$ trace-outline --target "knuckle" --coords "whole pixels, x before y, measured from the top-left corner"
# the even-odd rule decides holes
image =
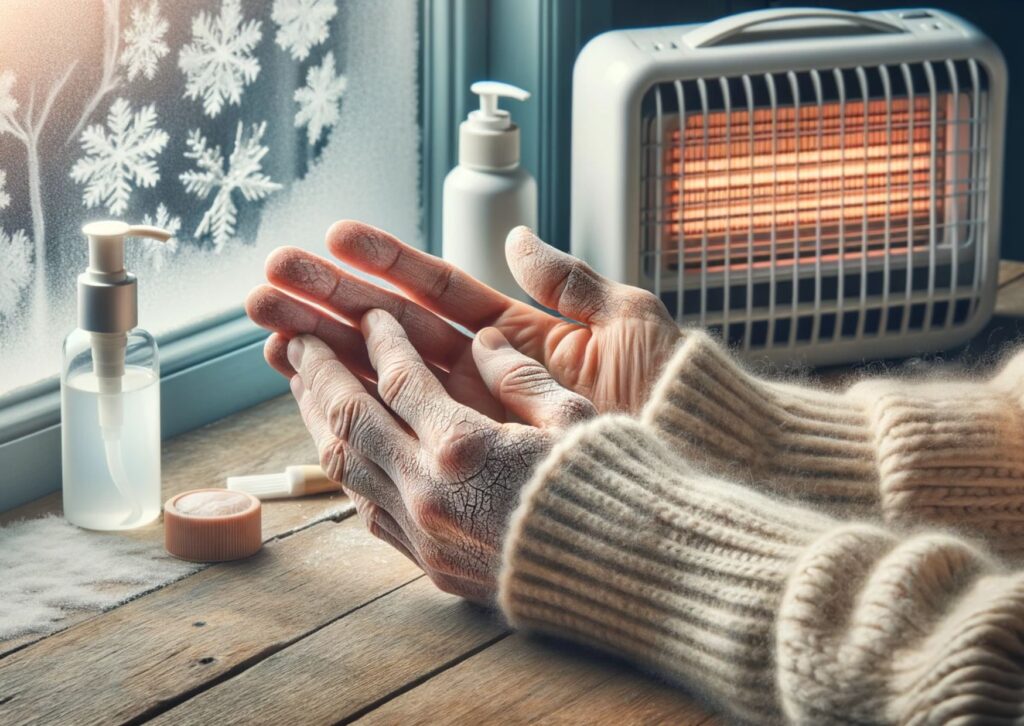
[[[339,440],[335,440],[321,447],[319,454],[321,468],[329,479],[340,483],[345,481],[344,477],[345,473],[346,459],[344,442]]]
[[[530,394],[539,395],[550,391],[554,382],[545,368],[535,361],[531,360],[519,361],[505,372],[498,384],[499,395]]]
[[[413,502],[412,513],[416,526],[427,535],[434,538],[451,529],[454,518],[454,513],[449,501],[445,498],[434,493],[417,496]]]
[[[363,392],[350,395],[338,395],[332,402],[327,413],[328,424],[333,434],[342,440],[348,440],[358,426],[365,418],[367,411],[368,396]]]
[[[660,318],[667,316],[668,312],[660,298],[651,291],[632,287],[628,287],[623,295],[622,305],[623,311],[626,315],[649,316]]]
[[[391,406],[403,396],[407,394],[410,387],[414,385],[413,371],[410,365],[403,361],[397,361],[381,367],[378,379],[378,391],[385,402]]]
[[[438,443],[436,451],[436,459],[438,467],[445,478],[460,478],[461,473],[479,470],[487,458],[489,449],[488,438],[485,431],[478,429],[470,431],[459,431],[457,427],[453,427],[443,436]]]

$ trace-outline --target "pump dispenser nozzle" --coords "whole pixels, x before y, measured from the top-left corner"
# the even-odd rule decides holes
[[[511,84],[494,81],[477,81],[471,85],[470,90],[479,96],[480,107],[470,112],[467,119],[460,125],[459,163],[470,168],[484,170],[513,169],[518,166],[520,149],[519,128],[513,123],[509,112],[498,107],[498,98],[509,98],[524,101],[530,98],[530,93]]]

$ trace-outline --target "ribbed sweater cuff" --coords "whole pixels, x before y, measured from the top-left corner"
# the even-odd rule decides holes
[[[548,457],[524,493],[522,503],[511,521],[500,582],[500,605],[515,626],[557,633],[622,654],[703,690],[712,701],[731,703],[735,714],[753,721],[777,710],[771,662],[774,618],[787,574],[802,550],[820,534],[828,519],[807,511],[791,510],[747,490],[688,470],[636,422],[620,417],[604,417],[574,430]]]
[[[864,411],[835,392],[764,381],[743,370],[732,357],[705,333],[691,330],[667,365],[643,412],[642,421],[654,427],[674,452],[713,473],[755,484],[759,489],[808,502],[837,504],[852,516],[877,511],[878,492],[874,450]]]
[[[861,382],[842,392],[768,381],[748,373],[705,333],[691,330],[667,366],[641,417],[677,455],[713,474],[744,482],[762,491],[826,507],[844,519],[874,517],[904,524],[939,523],[985,540],[1005,554],[1024,556],[1024,354],[1017,354],[992,380],[946,380],[930,381],[878,378]]]

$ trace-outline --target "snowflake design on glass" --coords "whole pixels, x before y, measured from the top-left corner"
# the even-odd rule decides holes
[[[12,95],[13,87],[16,80],[15,72],[8,70],[0,72],[0,133],[16,131],[17,125],[14,120],[14,115],[19,107],[18,101]]]
[[[301,61],[307,57],[311,49],[326,40],[329,34],[328,24],[337,12],[336,0],[274,0],[271,17],[278,26],[275,41],[282,49],[289,51],[294,59]]]
[[[5,170],[0,169],[0,210],[4,209],[9,206],[11,199],[9,195],[6,191],[6,186],[7,176]]]
[[[0,227],[0,259],[4,260],[0,268],[0,317],[11,317],[18,306],[23,292],[30,282],[32,273],[31,250],[31,242],[24,230],[17,230],[10,234]]]
[[[218,115],[225,103],[239,105],[244,87],[254,81],[261,66],[252,53],[262,36],[260,21],[252,20],[244,23],[239,0],[224,0],[217,18],[202,11],[192,22],[192,42],[181,49],[178,63],[186,78],[186,98],[202,100],[204,113],[212,118]]]
[[[117,98],[108,112],[107,124],[109,135],[102,125],[92,125],[82,132],[81,143],[86,155],[75,163],[70,172],[71,178],[77,182],[87,184],[83,196],[83,204],[90,208],[104,204],[112,215],[119,215],[127,210],[131,194],[135,186],[146,188],[155,186],[161,177],[154,158],[161,153],[168,141],[168,134],[156,127],[157,117],[155,105],[149,104],[133,114],[129,102],[123,98]]]
[[[178,241],[176,237],[182,226],[182,219],[178,216],[172,216],[164,204],[159,202],[154,215],[144,214],[141,224],[159,227],[171,233],[172,238],[164,242],[148,238],[138,238],[133,241],[133,246],[136,251],[135,255],[141,262],[154,271],[159,271],[166,260],[176,254],[178,250]]]
[[[160,14],[158,0],[152,0],[145,8],[140,4],[132,8],[129,27],[125,29],[123,36],[125,46],[119,62],[127,68],[127,80],[132,81],[139,75],[151,81],[154,77],[160,60],[169,53],[169,48],[163,39],[169,27],[167,22]]]
[[[315,145],[320,139],[325,129],[333,127],[339,119],[339,102],[347,86],[347,78],[343,75],[337,75],[335,71],[335,62],[333,53],[328,52],[319,66],[313,66],[307,71],[306,86],[295,91],[294,99],[299,105],[299,110],[295,116],[295,127],[306,126],[310,145]]]
[[[198,128],[189,133],[185,157],[195,161],[196,170],[183,173],[179,176],[187,191],[203,199],[216,191],[212,204],[203,216],[195,233],[196,237],[211,236],[217,252],[235,235],[238,211],[232,194],[237,190],[246,201],[262,200],[282,187],[262,171],[261,161],[269,149],[261,143],[267,122],[253,125],[249,135],[245,136],[243,124],[238,122],[233,151],[226,162],[219,146],[210,147]]]

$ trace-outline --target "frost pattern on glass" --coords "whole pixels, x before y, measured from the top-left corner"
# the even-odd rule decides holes
[[[216,190],[213,200],[195,231],[195,237],[200,238],[208,235],[212,237],[215,247],[218,251],[235,235],[238,210],[232,195],[237,190],[246,201],[260,200],[282,187],[262,171],[261,161],[269,149],[261,144],[267,123],[255,124],[247,136],[243,132],[243,124],[239,121],[232,151],[226,162],[219,146],[209,147],[207,140],[197,128],[190,133],[187,142],[189,150],[185,154],[186,158],[194,160],[197,169],[180,174],[180,178],[187,191],[205,200]]]
[[[6,180],[7,182],[6,172],[2,169],[0,169],[0,210],[2,210],[9,206],[11,199],[9,195],[6,191]]]
[[[124,32],[124,50],[119,61],[125,68],[128,82],[139,76],[151,81],[157,70],[159,61],[169,53],[169,48],[164,39],[169,26],[160,14],[158,0],[153,0],[146,5],[139,4],[131,9],[131,24]]]
[[[140,277],[140,323],[159,335],[239,308],[247,291],[260,282],[265,255],[279,244],[296,244],[324,254],[323,233],[338,218],[360,218],[384,227],[417,245],[420,241],[417,4],[356,0],[277,0],[263,4],[249,0],[102,0],[96,3],[37,3],[19,25],[0,23],[0,373],[0,394],[57,373],[61,338],[75,325],[75,278],[87,266],[87,246],[79,230],[85,221],[112,217],[165,227],[175,235],[169,243],[132,239],[126,248],[126,265]]]
[[[117,98],[111,106],[106,124],[107,130],[101,125],[90,126],[82,133],[81,142],[85,155],[76,162],[70,173],[72,179],[85,185],[82,201],[88,208],[104,205],[112,215],[120,215],[126,211],[133,190],[137,187],[154,187],[160,179],[159,169],[155,160],[169,140],[168,134],[156,127],[157,117],[154,104],[145,106],[133,114],[129,102],[124,98]]]
[[[31,274],[31,242],[23,230],[17,230],[9,233],[0,227],[0,298],[0,319],[10,318],[14,313],[21,298],[24,287],[28,284]]]
[[[260,63],[252,53],[262,37],[260,20],[244,20],[239,0],[223,0],[219,14],[215,17],[202,11],[192,22],[192,42],[180,50],[179,66],[186,77],[185,96],[191,99],[201,99],[204,112],[209,116],[217,116],[225,103],[240,105],[243,89],[255,80],[260,70]]]
[[[336,75],[334,53],[327,53],[319,66],[311,67],[307,73],[305,87],[295,90],[294,99],[299,104],[299,109],[295,116],[295,127],[306,126],[309,144],[314,145],[318,143],[324,130],[334,126],[340,115],[339,106],[341,98],[347,86],[347,77]]]
[[[336,0],[275,0],[273,4],[272,19],[278,25],[275,41],[280,47],[290,52],[293,58],[300,61],[306,58],[312,48],[324,42],[329,36],[329,23],[337,12]]]

